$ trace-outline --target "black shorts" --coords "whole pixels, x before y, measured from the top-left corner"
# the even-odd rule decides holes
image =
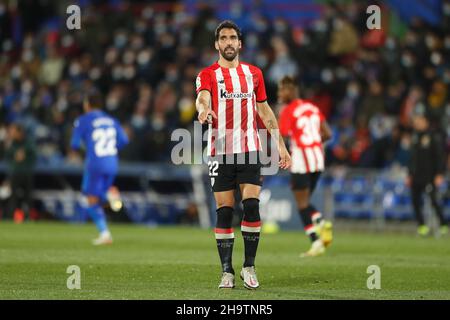
[[[313,193],[316,187],[316,186],[321,174],[321,172],[313,172],[315,173],[310,173],[302,174],[292,173],[291,176],[291,189],[294,190],[298,190],[309,189],[311,195]]]
[[[208,161],[209,175],[213,192],[217,192],[235,190],[239,184],[252,184],[262,186],[261,167],[263,166],[261,165],[259,152],[250,152],[248,153],[244,153],[225,156],[225,155],[210,157]]]

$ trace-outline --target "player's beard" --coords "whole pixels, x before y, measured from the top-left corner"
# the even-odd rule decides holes
[[[223,50],[219,49],[221,56],[228,61],[232,61],[235,59],[239,52],[239,48],[235,48],[228,46]],[[228,49],[232,49],[233,50],[228,50]]]

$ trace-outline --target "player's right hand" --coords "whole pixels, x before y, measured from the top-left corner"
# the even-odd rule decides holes
[[[201,124],[203,124],[206,122],[210,124],[212,123],[212,118],[218,119],[217,118],[217,116],[213,110],[209,108],[208,108],[204,110],[200,112],[199,111],[198,119]]]

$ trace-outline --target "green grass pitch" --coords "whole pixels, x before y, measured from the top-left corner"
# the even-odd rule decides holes
[[[434,238],[420,239],[414,235],[335,232],[335,241],[323,257],[300,259],[298,254],[308,248],[308,239],[300,232],[283,232],[262,236],[257,259],[257,271],[261,286],[257,291],[246,290],[238,278],[235,289],[223,291],[217,289],[220,276],[219,260],[212,231],[194,228],[172,227],[149,228],[144,226],[112,224],[111,228],[115,242],[112,246],[94,247],[89,242],[96,234],[93,224],[75,225],[59,223],[29,223],[18,225],[0,221],[0,299],[238,299],[242,300],[253,299],[450,299],[450,244],[448,238]],[[381,269],[381,290],[368,290],[366,284],[368,276],[366,272],[369,265],[378,265]],[[78,265],[81,270],[81,290],[68,290],[66,284],[69,275],[66,271],[68,265]],[[243,243],[239,231],[235,230],[236,237],[234,257],[234,266],[237,273],[243,260]]]

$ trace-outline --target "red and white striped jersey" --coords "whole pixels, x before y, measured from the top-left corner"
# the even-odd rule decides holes
[[[261,150],[261,144],[257,129],[257,117],[256,102],[263,102],[267,100],[265,86],[263,76],[260,69],[252,65],[246,63],[240,62],[237,68],[223,68],[217,62],[212,65],[202,70],[196,80],[196,88],[197,94],[203,90],[208,90],[211,94],[211,107],[217,116],[217,119],[212,118],[212,125],[209,126],[207,152],[208,156],[242,153]]]
[[[319,108],[310,102],[300,99],[296,99],[282,109],[279,119],[280,135],[291,137],[291,161],[292,159],[291,173],[306,173],[319,172],[324,170],[325,165],[322,140],[321,137],[320,127],[325,118]]]

